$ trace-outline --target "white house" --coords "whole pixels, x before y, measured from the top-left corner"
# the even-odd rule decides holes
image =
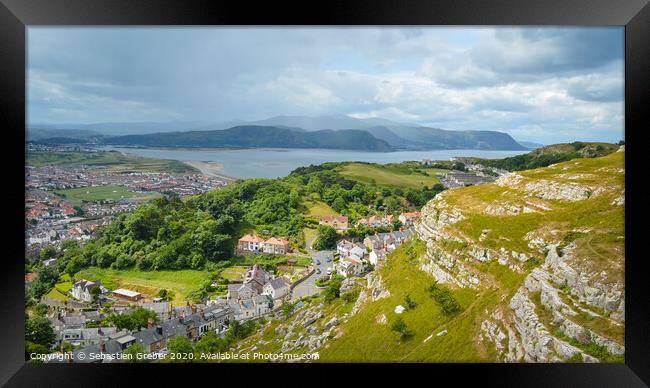
[[[345,277],[349,277],[359,275],[363,270],[363,265],[362,261],[351,256],[349,256],[344,259],[341,259],[337,267],[337,272],[341,275]]]
[[[91,292],[92,288],[99,287],[101,295],[109,291],[104,287],[103,287],[99,281],[95,282],[82,279],[75,283],[74,284],[70,291],[71,295],[75,298],[82,301],[92,303],[94,298]]]
[[[365,253],[366,255],[366,251],[365,247],[360,247],[362,246],[355,245],[349,252],[349,256],[350,256],[360,261],[364,258]]]
[[[380,249],[377,250],[374,250],[370,252],[369,257],[369,261],[373,266],[377,266],[378,263],[386,259],[386,250]]]
[[[283,297],[288,294],[289,290],[289,285],[283,277],[273,279],[264,285],[263,291],[262,295],[269,295],[273,299],[279,299]]]

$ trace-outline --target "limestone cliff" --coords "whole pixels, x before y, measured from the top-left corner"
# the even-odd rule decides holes
[[[599,158],[574,160],[539,169],[504,175],[493,184],[449,190],[437,196],[422,209],[422,217],[416,225],[418,236],[426,242],[427,250],[420,267],[440,282],[460,288],[499,290],[504,301],[482,312],[480,331],[475,333],[477,343],[490,349],[499,361],[518,362],[582,361],[586,362],[621,361],[624,353],[624,155],[623,151]]]

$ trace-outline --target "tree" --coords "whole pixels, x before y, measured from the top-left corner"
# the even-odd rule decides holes
[[[342,212],[346,207],[346,203],[344,199],[340,196],[337,196],[332,203],[331,207],[337,212]]]
[[[321,250],[330,249],[334,247],[338,238],[338,236],[335,229],[329,226],[325,225],[321,225],[318,229],[318,235],[316,239],[313,244],[313,249],[317,250]]]
[[[201,337],[199,341],[195,344],[194,348],[194,352],[198,355],[202,354],[206,354],[217,353],[226,351],[230,348],[230,344],[226,340],[221,338],[217,336],[215,332],[208,332]]]
[[[25,332],[25,339],[34,343],[42,345],[49,348],[55,343],[56,337],[50,321],[44,317],[36,317],[31,319],[26,319]]]
[[[49,266],[51,267],[46,267],[41,270],[35,280],[33,281],[30,289],[32,297],[36,299],[40,299],[40,297],[49,291],[55,285],[59,278],[59,271],[53,266]]]
[[[46,260],[55,257],[57,253],[55,248],[51,246],[47,246],[43,248],[42,248],[40,252],[39,253],[39,258],[42,260]]]
[[[410,331],[409,333],[406,323],[403,320],[401,316],[397,318],[397,319],[391,326],[391,330],[396,332],[400,334],[402,338],[403,337],[410,335]]]
[[[138,307],[129,314],[112,315],[110,319],[116,327],[120,330],[124,329],[131,330],[136,330],[140,328],[147,327],[150,321],[157,322],[158,318],[155,312],[141,307]]]
[[[396,217],[392,220],[392,224],[393,230],[399,230],[403,225],[401,221]]]
[[[415,308],[417,305],[418,304],[414,301],[412,299],[408,293],[405,297],[404,303],[407,310],[411,310]]]
[[[183,336],[178,336],[173,338],[169,341],[167,346],[169,351],[174,354],[178,354],[179,357],[176,357],[174,361],[184,363],[190,362],[193,360],[186,356],[193,353],[193,348],[192,344],[187,337]]]
[[[101,293],[101,290],[99,286],[95,285],[90,289],[90,293],[92,297],[93,301],[96,301],[98,297]]]
[[[160,289],[157,295],[160,298],[164,301],[169,301],[173,300],[174,296],[174,292],[163,288],[164,289]]]
[[[124,351],[125,354],[129,355],[130,358],[128,359],[130,362],[139,363],[145,362],[145,359],[141,357],[146,353],[143,345],[138,343],[134,343],[126,348]]]

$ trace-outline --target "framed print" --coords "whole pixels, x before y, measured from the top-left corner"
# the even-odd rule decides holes
[[[368,383],[388,376],[445,375],[501,386],[644,386],[648,381],[648,304],[643,255],[642,131],[647,108],[649,6],[644,1],[606,2],[440,2],[436,3],[354,2],[323,4],[318,13],[299,5],[263,5],[258,8],[223,2],[2,1],[2,96],[5,124],[8,201],[21,202],[7,206],[7,256],[2,286],[5,317],[3,379],[9,386],[106,382],[155,372],[204,374],[221,383],[258,370],[269,379],[346,373]]]

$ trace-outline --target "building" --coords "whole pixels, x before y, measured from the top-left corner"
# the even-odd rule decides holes
[[[263,291],[262,295],[268,295],[274,300],[282,298],[289,293],[289,284],[283,277],[273,279],[264,285]]]
[[[385,216],[371,216],[367,218],[362,219],[357,222],[357,225],[363,225],[369,227],[393,227],[393,222],[394,216],[389,214]]]
[[[257,253],[280,254],[286,254],[290,249],[289,241],[282,238],[272,237],[266,240],[254,234],[247,234],[239,239],[237,249],[243,253]]]
[[[337,272],[341,275],[345,277],[349,277],[358,275],[363,272],[363,262],[350,256],[340,260],[337,267]]]
[[[256,292],[258,294],[262,293],[263,288],[266,283],[270,281],[272,277],[257,264],[255,264],[246,272],[244,280],[244,285],[250,285]]]
[[[82,279],[74,283],[70,291],[71,295],[76,299],[86,302],[90,303],[94,301],[93,289],[98,286],[99,290],[98,295],[104,294],[109,291],[105,287],[104,288],[99,280],[95,282]]]
[[[358,260],[362,260],[366,254],[366,250],[364,246],[355,245],[349,252],[349,256],[354,258]]]
[[[248,234],[238,239],[238,250],[246,252],[258,252],[262,251],[263,247],[264,240],[256,235],[254,234]]]
[[[61,341],[69,343],[75,346],[85,346],[98,344],[108,336],[116,333],[117,329],[114,327],[101,327],[99,328],[81,328],[73,329],[71,328],[62,330],[61,335]]]
[[[130,290],[119,288],[121,289],[114,290],[112,293],[113,297],[123,300],[134,302],[139,300],[142,299],[142,294],[138,292]]]
[[[320,218],[319,225],[326,225],[331,227],[338,231],[342,231],[348,229],[348,217],[342,216],[327,215]]]
[[[271,254],[286,254],[289,249],[289,240],[273,237],[272,237],[267,240],[263,242],[263,252]]]
[[[160,321],[167,320],[171,318],[171,306],[169,302],[163,301],[158,302],[145,302],[140,304],[140,307],[153,311],[157,316]]]
[[[413,225],[416,219],[420,217],[420,212],[406,212],[408,213],[403,213],[398,217],[400,221],[403,225],[408,227]]]
[[[386,258],[387,253],[385,249],[377,249],[379,250],[374,250],[369,253],[369,262],[374,266],[376,266]]]

